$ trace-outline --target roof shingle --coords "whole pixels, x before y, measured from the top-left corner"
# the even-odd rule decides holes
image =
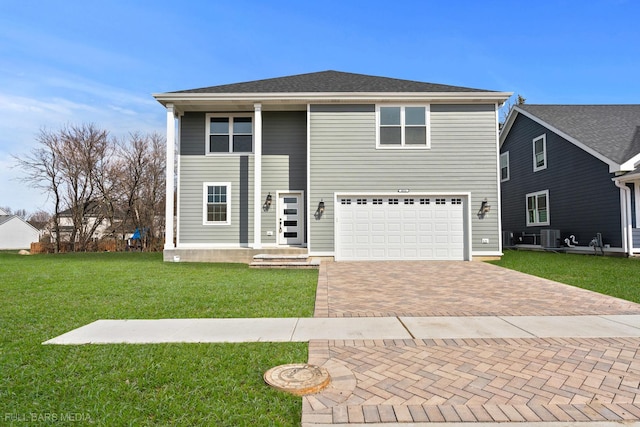
[[[385,93],[398,92],[495,92],[487,90],[422,82],[342,72],[330,70],[326,71],[237,83],[172,92],[170,93],[309,93],[336,92],[353,93],[364,92],[368,93],[375,92]]]
[[[524,104],[516,106],[568,135],[608,158],[618,163],[623,163],[636,155],[640,153],[640,105],[636,104],[622,105],[545,105]]]

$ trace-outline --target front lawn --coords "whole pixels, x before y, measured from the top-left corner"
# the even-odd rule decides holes
[[[505,250],[502,260],[491,262],[496,265],[571,285],[631,301],[640,303],[640,259],[590,255],[568,254],[548,252]]]
[[[0,296],[3,302],[0,314],[0,425],[102,425],[106,426],[151,425],[235,426],[244,425],[300,425],[301,399],[271,389],[263,383],[262,374],[275,365],[307,361],[307,343],[194,344],[42,346],[43,341],[99,319],[230,317],[312,317],[318,272],[305,270],[252,270],[240,264],[162,263],[161,254],[133,253],[109,253],[22,256],[0,251]]]

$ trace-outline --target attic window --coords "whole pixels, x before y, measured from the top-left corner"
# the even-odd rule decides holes
[[[377,148],[390,148],[419,149],[429,148],[430,144],[429,125],[429,106],[379,106],[377,109]]]

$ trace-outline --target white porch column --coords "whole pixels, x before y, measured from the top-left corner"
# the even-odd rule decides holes
[[[262,179],[262,118],[261,114],[262,110],[262,106],[259,102],[254,105],[255,118],[254,116],[254,217],[253,222],[254,230],[253,249],[262,249],[261,236],[262,199],[262,187],[261,183]]]
[[[175,158],[176,136],[175,113],[173,104],[166,104],[167,113],[166,120],[167,120],[166,127],[166,197],[165,220],[165,241],[164,250],[175,249],[174,240],[174,176],[175,172],[174,167]]]

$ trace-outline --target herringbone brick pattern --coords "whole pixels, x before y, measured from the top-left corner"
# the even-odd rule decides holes
[[[378,422],[461,421],[513,422],[520,421],[589,421],[640,420],[640,338],[612,338],[608,339],[498,339],[371,341],[349,342],[335,341],[324,344],[332,364],[328,368],[335,373],[337,365],[344,368],[333,380],[335,384],[324,393],[306,398],[303,422],[360,423]],[[315,349],[321,349],[323,344],[316,342]]]
[[[425,317],[429,316],[542,315],[640,314],[640,305],[532,276],[508,270],[482,262],[408,262],[394,262],[322,263],[318,285],[318,296],[322,293],[326,302],[318,301],[315,317],[414,316]]]
[[[322,424],[405,422],[614,421],[640,420],[640,337],[636,338],[490,339],[433,340],[311,341],[309,349],[309,363],[326,366],[332,377],[332,384],[321,393],[303,398],[303,426]],[[400,262],[324,263],[320,266],[315,313],[316,317],[408,316],[561,315],[640,314],[640,305],[478,262]]]

